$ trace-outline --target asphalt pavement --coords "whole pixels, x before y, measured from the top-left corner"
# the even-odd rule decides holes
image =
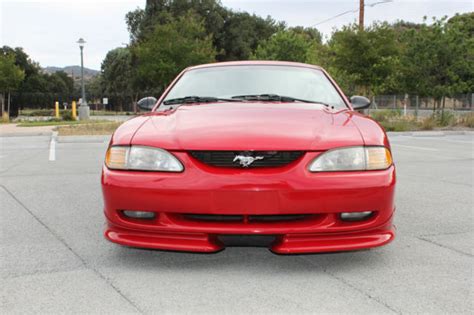
[[[396,223],[398,235],[395,241],[388,246],[365,251],[330,254],[283,256],[274,255],[265,248],[233,247],[216,254],[195,254],[142,250],[122,247],[108,242],[102,237],[104,223],[100,185],[100,170],[109,137],[68,137],[58,138],[54,136],[0,137],[0,270],[2,278],[0,288],[0,313],[204,313],[208,314],[275,313],[297,314],[308,313],[474,313],[473,280],[474,136],[425,134],[428,136],[391,134],[393,153],[398,173]]]

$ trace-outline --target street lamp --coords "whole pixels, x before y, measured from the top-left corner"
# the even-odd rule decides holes
[[[79,119],[82,120],[88,120],[90,117],[90,109],[87,103],[86,99],[84,81],[84,73],[83,56],[83,52],[84,44],[87,42],[82,38],[81,38],[76,42],[79,44],[81,56],[81,92],[82,100],[80,105],[78,109],[79,115]]]

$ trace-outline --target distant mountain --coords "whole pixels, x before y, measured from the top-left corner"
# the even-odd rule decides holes
[[[73,77],[80,77],[81,71],[81,67],[77,65],[72,65],[74,66],[70,66],[60,67],[50,66],[43,68],[43,71],[50,74],[59,71],[63,71],[69,75]],[[92,69],[86,68],[84,68],[84,74],[85,78],[90,78],[96,76],[100,73],[100,71]]]

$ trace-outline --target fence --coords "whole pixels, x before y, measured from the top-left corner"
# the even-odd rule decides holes
[[[399,110],[405,114],[424,117],[430,115],[436,110],[441,108],[442,104],[440,101],[432,97],[422,97],[410,95],[380,95],[372,97],[372,104],[369,111],[384,109],[393,110]],[[73,100],[78,101],[80,97],[80,94],[67,95],[56,93],[22,93],[22,94],[11,94],[11,112],[12,116],[17,116],[23,109],[53,109],[55,101],[58,101],[61,108],[69,109]],[[153,95],[145,92],[141,92],[134,95],[125,94],[105,95],[107,94],[99,95],[87,94],[88,103],[92,110],[124,112],[133,112],[135,108],[133,103],[143,97]],[[458,113],[474,111],[474,93],[455,95],[454,97],[446,97],[444,101],[444,109],[454,111]],[[107,105],[103,101],[104,97],[108,99]]]
[[[441,101],[437,101],[435,98],[429,97],[422,97],[407,95],[381,95],[373,97],[373,108],[384,109],[403,109],[405,105],[409,109],[429,109],[434,110],[440,105]],[[473,110],[474,94],[463,94],[461,95],[457,95],[451,98],[447,97],[445,99],[445,109],[460,110]]]
[[[21,112],[27,109],[32,110],[53,110],[55,102],[59,102],[61,109],[71,109],[72,100],[78,102],[80,98],[80,94],[43,93],[39,92],[37,93],[12,93],[10,100],[10,112],[11,116],[21,115]],[[150,94],[145,92],[132,95],[127,94],[99,95],[87,94],[87,101],[92,111],[105,111],[128,112],[133,112],[135,109],[134,102],[143,97],[150,96]],[[107,98],[107,102],[104,104],[104,98]]]

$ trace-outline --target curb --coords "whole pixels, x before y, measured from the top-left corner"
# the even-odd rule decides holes
[[[58,136],[57,138],[57,142],[60,143],[102,143],[109,142],[111,137],[111,135],[107,135],[93,136],[83,135],[85,136]]]
[[[402,132],[387,132],[388,137],[389,136],[403,136],[424,137],[435,137],[451,135],[474,135],[474,131],[468,130],[458,130],[460,131],[452,130],[448,130],[446,131],[424,131]]]
[[[2,133],[1,132],[0,137],[21,137],[40,136],[51,136],[53,133],[53,131],[46,131],[44,132],[28,132],[16,133],[18,132],[10,133]]]

